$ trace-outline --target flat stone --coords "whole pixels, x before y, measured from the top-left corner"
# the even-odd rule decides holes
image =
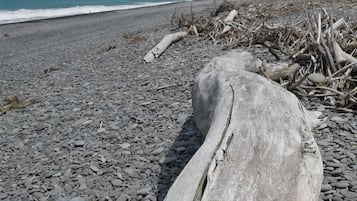
[[[0,200],[6,199],[8,196],[8,194],[6,193],[0,193]]]
[[[69,200],[70,201],[85,201],[83,198],[79,197],[75,197]]]
[[[331,184],[337,188],[345,188],[349,186],[349,183],[345,181],[341,181],[339,182]]]
[[[102,127],[98,129],[97,132],[98,133],[102,133],[106,132],[106,129]]]
[[[337,169],[333,171],[330,173],[332,176],[336,176],[341,174],[342,173],[342,169],[341,168],[337,168]]]
[[[335,167],[339,168],[340,167],[343,165],[340,163],[326,163],[326,166]]]
[[[123,182],[121,180],[117,179],[112,179],[111,181],[110,179],[110,183],[115,187],[118,187],[123,186]]]
[[[339,197],[335,196],[334,196],[330,199],[333,201],[343,201],[343,199]]]
[[[332,186],[328,184],[322,184],[321,189],[322,192],[324,192],[332,190]]]
[[[149,194],[152,190],[152,187],[148,186],[146,186],[142,188],[137,191],[137,194],[140,195],[145,196]]]
[[[124,167],[123,172],[130,176],[134,175],[136,173],[136,169],[134,168],[132,168],[128,167],[130,168],[125,168]]]
[[[76,147],[80,147],[84,146],[85,142],[84,140],[78,140],[74,141],[74,146]]]
[[[90,169],[94,172],[96,173],[100,170],[99,169],[98,167],[94,165],[90,165]]]
[[[151,154],[152,154],[156,155],[162,153],[165,149],[162,147],[160,147],[151,152]]]
[[[349,191],[345,190],[347,191],[341,191],[341,193],[344,197],[349,199],[356,198],[357,198],[357,193]]]
[[[321,140],[317,141],[317,144],[321,146],[328,146],[331,140],[327,139],[323,139],[325,140]]]
[[[331,121],[333,121],[337,123],[341,123],[347,121],[347,120],[342,118],[338,116],[333,116],[332,118],[331,116]]]
[[[78,112],[82,109],[78,108],[73,108],[72,111],[74,112]]]
[[[128,149],[131,145],[128,143],[123,143],[119,145],[122,149]]]
[[[326,82],[326,78],[323,74],[319,73],[313,73],[311,74],[307,77],[309,81],[310,81],[317,84],[321,84],[325,82]]]

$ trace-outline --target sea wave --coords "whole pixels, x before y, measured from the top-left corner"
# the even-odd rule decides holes
[[[0,10],[0,24],[6,24],[20,22],[30,21],[44,19],[56,18],[61,17],[78,15],[85,14],[96,13],[108,11],[119,10],[134,9],[132,8],[146,7],[155,6],[173,3],[173,1],[168,1],[166,2],[144,3],[140,4],[130,5],[106,6],[101,5],[93,6],[79,6],[67,8],[40,9],[21,9],[13,11]]]

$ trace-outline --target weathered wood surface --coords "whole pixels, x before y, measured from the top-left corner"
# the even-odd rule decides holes
[[[165,201],[191,201],[195,200],[210,201],[288,201],[311,201],[318,200],[323,174],[321,157],[311,131],[312,122],[316,120],[304,108],[295,96],[278,85],[263,77],[251,72],[258,72],[261,62],[246,52],[232,52],[227,55],[215,58],[200,72],[195,81],[193,91],[193,105],[197,126],[205,136],[205,141],[186,166],[169,190]]]

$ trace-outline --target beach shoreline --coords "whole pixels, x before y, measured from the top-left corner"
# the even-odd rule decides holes
[[[162,2],[151,2],[139,4],[118,5],[108,6],[99,5],[93,6],[80,6],[65,8],[36,9],[24,9],[9,11],[3,10],[5,11],[0,11],[0,25],[19,23],[27,22],[31,22],[49,19],[57,19],[76,16],[85,15],[115,11],[124,10],[130,10],[139,8],[152,7],[171,4],[180,3],[180,1],[164,1]]]
[[[37,22],[49,20],[54,20],[70,18],[75,17],[96,15],[113,13],[123,11],[128,11],[144,9],[143,12],[147,7],[147,9],[156,8],[160,9],[160,7],[164,7],[168,6],[172,7],[177,5],[179,9],[182,6],[187,7],[187,5],[191,5],[191,1],[168,1],[164,2],[150,3],[145,4],[131,5],[124,5],[112,6],[114,7],[118,7],[118,8],[111,10],[105,10],[96,12],[82,13],[65,15],[61,16],[47,17],[41,17],[37,19],[23,19],[21,20],[2,23],[0,23],[0,26],[15,24],[29,23],[33,22]],[[206,6],[209,1],[203,0],[198,0],[200,1],[196,1],[192,2],[193,6],[197,8],[197,7]],[[213,2],[209,2],[212,4],[213,6]],[[64,8],[62,9],[66,9],[68,8]]]

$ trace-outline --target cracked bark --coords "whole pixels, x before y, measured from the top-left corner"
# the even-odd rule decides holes
[[[246,52],[232,52],[226,55],[215,58],[200,72],[195,81],[192,96],[196,123],[201,132],[206,136],[203,144],[192,158],[171,187],[165,199],[169,201],[214,201],[218,200],[233,201],[265,200],[292,201],[313,201],[318,199],[322,180],[322,163],[320,154],[311,132],[311,123],[313,119],[295,96],[271,81],[252,72],[258,72],[262,62]]]

